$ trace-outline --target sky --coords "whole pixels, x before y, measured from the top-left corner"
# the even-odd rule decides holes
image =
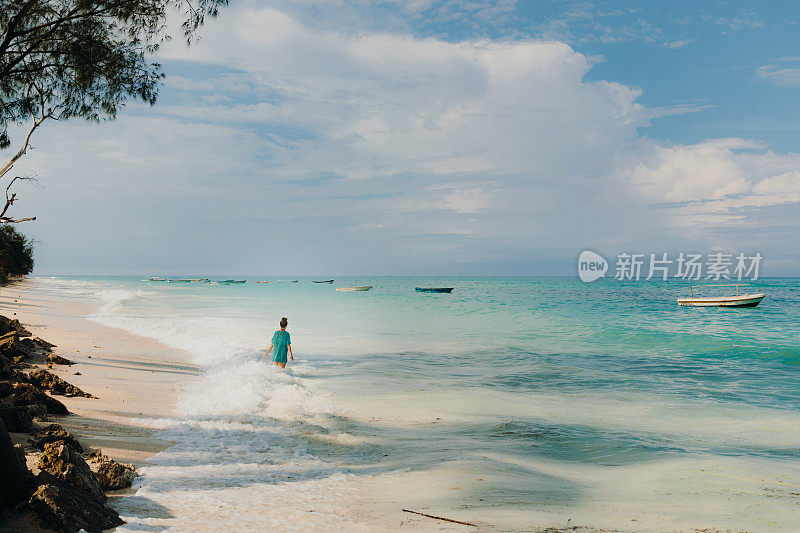
[[[113,123],[50,123],[35,134],[34,148],[15,169],[39,181],[20,185],[15,215],[39,217],[20,228],[36,240],[36,274],[488,275],[574,275],[579,252],[589,248],[611,259],[618,253],[761,252],[765,275],[799,275],[800,185],[800,5],[788,1],[628,2],[476,0],[341,0],[284,2],[238,0],[207,24],[198,42],[188,48],[178,37],[162,48],[158,57],[167,75],[155,108],[131,102]]]

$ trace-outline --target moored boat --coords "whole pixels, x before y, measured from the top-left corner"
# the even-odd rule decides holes
[[[334,282],[334,280],[332,278],[331,280],[313,281],[311,281],[311,283],[320,284],[329,284]]]
[[[260,280],[256,281],[251,282],[253,283],[269,283],[269,281],[267,280]]]
[[[454,288],[452,287],[416,287],[415,290],[417,292],[422,292],[443,293],[451,293]]]
[[[739,289],[740,283],[735,285],[713,285],[713,287],[736,287],[736,295],[730,296],[695,297],[693,291],[696,286],[691,286],[690,291],[691,297],[676,300],[679,306],[706,307],[737,307],[741,308],[750,307],[756,307],[763,299],[767,293],[762,292],[751,294],[739,294]]]
[[[168,280],[166,278],[158,277],[152,277],[147,281],[157,281],[161,282],[166,281]]]
[[[372,289],[374,287],[370,286],[358,286],[354,287],[342,287],[336,288],[336,291],[368,291]]]
[[[278,280],[279,282],[290,283],[296,283],[300,280]]]

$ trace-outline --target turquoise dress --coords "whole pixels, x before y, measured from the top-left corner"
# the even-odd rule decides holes
[[[272,341],[274,352],[273,361],[285,364],[287,361],[287,356],[288,346],[291,344],[289,331],[279,330],[273,334]]]

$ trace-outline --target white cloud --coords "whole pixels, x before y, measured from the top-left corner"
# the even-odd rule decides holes
[[[690,40],[675,40],[677,41],[666,42],[664,45],[665,47],[673,50],[682,48],[694,42]]]
[[[691,226],[739,224],[739,230],[744,231],[753,226],[763,226],[770,216],[769,208],[800,203],[800,154],[781,155],[768,150],[763,143],[734,138],[709,140],[698,144],[666,146],[653,143],[644,146],[619,170],[650,203],[665,206],[670,216],[669,224],[681,229]]]
[[[723,26],[731,30],[735,31],[747,28],[754,29],[764,27],[764,22],[755,18],[753,14],[747,17],[735,17],[731,18],[721,17],[714,18],[713,21],[716,25]]]
[[[760,78],[776,85],[789,87],[800,86],[800,67],[795,66],[777,65],[766,65],[756,69],[756,75]]]

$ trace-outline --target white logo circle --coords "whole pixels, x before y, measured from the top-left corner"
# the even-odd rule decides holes
[[[583,282],[591,282],[603,277],[608,268],[608,263],[602,256],[590,250],[586,250],[580,253],[578,261],[578,275]]]

